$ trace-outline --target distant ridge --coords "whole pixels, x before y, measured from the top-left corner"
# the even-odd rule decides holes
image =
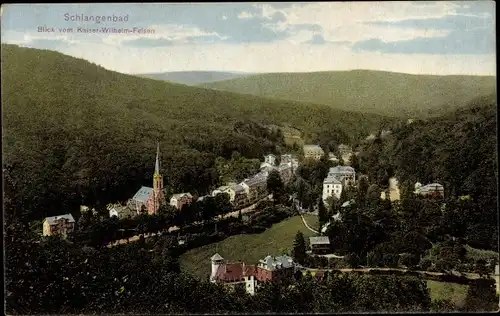
[[[205,83],[217,82],[218,81],[238,78],[247,76],[251,75],[255,75],[255,73],[233,72],[211,71],[178,71],[174,72],[152,73],[138,74],[134,74],[140,77],[153,79],[173,82],[188,85],[197,85]]]
[[[476,97],[495,93],[496,80],[494,76],[440,75],[418,75],[383,71],[363,70],[351,70],[347,71],[329,71],[302,73],[267,73],[223,80],[199,85],[206,88],[294,101],[307,102],[329,105],[337,109],[378,114],[395,117],[427,117],[449,111],[463,106]]]

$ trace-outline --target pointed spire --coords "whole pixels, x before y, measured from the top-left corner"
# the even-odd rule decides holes
[[[155,174],[157,174],[157,176],[160,172],[159,154],[159,143],[157,140],[157,151],[155,167]]]

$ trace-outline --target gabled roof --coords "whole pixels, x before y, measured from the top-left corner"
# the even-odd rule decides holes
[[[211,258],[212,261],[216,261],[223,260],[223,258],[220,254],[216,253],[217,254],[214,254]]]
[[[153,188],[142,186],[136,193],[132,198],[132,200],[141,202],[145,203],[153,193]]]
[[[335,176],[330,175],[325,178],[323,183],[326,184],[341,184],[341,180],[340,182]]]
[[[326,236],[319,236],[315,237],[310,237],[309,240],[311,245],[316,244],[316,245],[325,244],[330,244],[329,238]]]
[[[69,221],[67,222],[76,222],[71,214],[64,214],[62,215],[54,216],[50,217],[46,217],[44,221],[48,221],[50,225],[56,224],[57,221],[61,219],[65,219]]]
[[[355,169],[349,166],[337,166],[329,169],[329,174],[340,174],[351,173],[355,173]]]
[[[189,193],[178,193],[180,194],[175,194],[171,197],[174,199],[178,199],[184,197],[192,198],[192,195]]]

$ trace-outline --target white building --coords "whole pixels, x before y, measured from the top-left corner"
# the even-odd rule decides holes
[[[332,175],[328,175],[324,180],[323,185],[323,191],[322,198],[324,203],[327,204],[326,202],[329,197],[334,196],[339,200],[342,192],[342,185],[341,181],[336,178],[336,177]]]

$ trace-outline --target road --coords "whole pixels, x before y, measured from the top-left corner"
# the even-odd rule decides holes
[[[268,196],[249,206],[240,210],[235,211],[226,214],[216,220],[218,220],[230,217],[238,217],[241,210],[242,214],[254,212],[255,208],[258,203],[265,200],[271,199],[271,195]],[[117,240],[113,242],[108,244],[107,247],[113,247],[119,245],[135,242],[139,240],[141,234],[138,234],[126,239]],[[156,233],[144,234],[144,238],[148,238],[157,235],[161,235],[161,231]],[[168,229],[169,232],[173,232],[179,230],[179,227],[173,226]],[[193,224],[200,224],[200,222],[196,222]]]
[[[327,271],[353,272],[360,272],[365,273],[373,271],[390,271],[411,272],[415,272],[420,274],[424,274],[437,276],[448,275],[445,273],[439,272],[435,272],[416,270],[412,270],[397,268],[352,268],[330,269],[323,269],[309,268],[301,266],[299,267],[303,269],[311,271],[318,271],[322,272]],[[479,275],[475,273],[460,273],[453,271],[452,273],[455,275],[460,275],[464,276],[469,279],[478,279]]]

